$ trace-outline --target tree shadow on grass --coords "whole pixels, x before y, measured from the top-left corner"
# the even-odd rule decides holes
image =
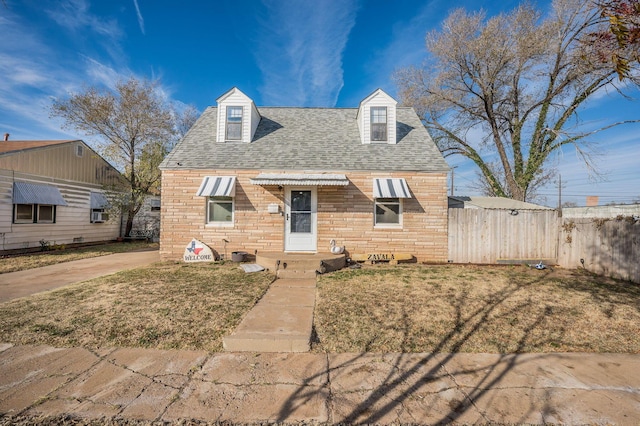
[[[575,269],[577,270],[567,271],[566,275],[556,280],[559,284],[572,291],[587,294],[593,301],[596,306],[618,305],[631,306],[640,313],[640,284],[635,283],[628,281],[601,276],[583,269]]]
[[[454,325],[429,354],[397,354],[386,357],[392,363],[382,378],[371,378],[377,380],[375,388],[364,391],[362,401],[342,404],[341,395],[332,394],[330,404],[348,408],[347,412],[333,413],[337,418],[329,420],[342,423],[385,423],[395,411],[406,411],[404,405],[414,398],[419,389],[442,380],[455,384],[452,370],[457,375],[472,375],[474,382],[473,386],[463,388],[457,385],[436,391],[436,395],[453,389],[464,398],[448,398],[446,405],[447,409],[442,411],[443,398],[439,401],[435,399],[419,409],[423,412],[438,412],[430,423],[438,424],[456,421],[471,410],[477,410],[486,422],[491,421],[476,406],[476,402],[502,381],[509,371],[523,362],[512,354],[501,354],[493,356],[491,361],[478,367],[461,369],[455,362],[456,354],[481,328],[490,317],[503,316],[507,317],[517,311],[530,307],[531,301],[521,302],[503,311],[499,310],[512,295],[523,287],[533,285],[544,279],[545,275],[527,282],[511,283],[478,306],[470,307],[467,292],[463,292],[457,297],[449,300],[455,312]],[[295,411],[297,407],[303,406],[316,396],[318,389],[308,385],[319,377],[326,374],[329,393],[333,391],[332,378],[360,363],[365,363],[364,369],[372,354],[362,353],[351,356],[327,355],[327,371],[308,378],[287,400],[281,407],[277,418],[278,422],[286,421]],[[532,337],[532,332],[542,324],[551,307],[542,307],[522,331],[514,352],[522,352]],[[410,347],[410,312],[404,311],[400,323],[403,335],[402,348]],[[399,421],[415,421],[411,415]],[[530,413],[525,413],[521,419],[525,420]],[[330,362],[331,358],[335,358],[335,365]],[[434,404],[438,404],[439,409],[435,410]]]

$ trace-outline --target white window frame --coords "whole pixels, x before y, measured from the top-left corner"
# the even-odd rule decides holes
[[[55,219],[56,209],[54,205],[44,205],[38,204],[37,207],[37,213],[36,223],[55,223]],[[51,210],[51,220],[42,220],[41,217],[41,211],[43,207],[49,207]]]
[[[14,204],[14,223],[19,224],[34,223],[35,204]],[[22,205],[31,207],[31,217],[28,219],[18,219],[18,211],[17,213],[18,206],[22,206]]]
[[[222,227],[233,227],[235,222],[235,197],[214,196],[206,197],[206,215],[205,220],[207,226]],[[211,210],[215,204],[222,203],[228,203],[231,202],[231,220],[227,221],[210,221]]]
[[[403,198],[375,198],[374,201],[373,219],[375,228],[403,228]],[[398,205],[398,223],[377,223],[377,209],[379,205]]]
[[[244,108],[241,106],[229,106],[226,108],[225,127],[225,139],[229,141],[242,141],[243,137],[244,113]],[[230,124],[237,125],[239,124],[240,130],[239,137],[230,137],[229,132]],[[240,110],[239,123],[236,119],[239,117],[232,115],[233,111],[237,111]],[[230,120],[234,118],[234,121]]]
[[[105,208],[95,208],[91,210],[90,223],[95,223],[99,224],[100,223],[104,223],[108,221],[109,217],[108,213]],[[94,220],[94,213],[101,213],[101,220]]]
[[[51,224],[56,223],[56,210],[57,210],[55,205],[39,204],[19,204],[13,204],[14,213],[13,218],[13,223],[18,224],[37,224],[35,223]],[[31,207],[31,217],[28,219],[18,219],[18,206],[22,206],[22,205]],[[41,211],[43,207],[49,207],[51,210],[51,220],[45,220],[41,219],[42,215]]]
[[[388,140],[388,108],[385,106],[371,106],[370,109],[370,136],[371,142],[376,143],[374,142],[386,143]],[[380,139],[374,139],[374,126],[384,125],[384,131],[383,133],[384,137]],[[374,121],[374,116],[376,111],[384,111],[384,122]]]

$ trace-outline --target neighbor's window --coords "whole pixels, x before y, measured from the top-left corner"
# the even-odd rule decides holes
[[[54,223],[54,217],[55,207],[52,205],[38,205],[38,209],[37,222],[40,223]]]
[[[231,197],[215,196],[217,197],[209,197],[207,204],[207,223],[229,224],[233,224],[233,213],[234,207],[233,198]]]
[[[371,107],[371,141],[387,141],[387,107]]]
[[[34,205],[30,204],[15,204],[14,219],[14,223],[34,223]]]
[[[375,226],[397,226],[401,225],[402,206],[400,198],[377,198],[375,201]]]
[[[226,140],[242,140],[242,124],[243,108],[236,106],[227,107],[226,134]]]
[[[14,223],[55,223],[55,217],[56,209],[54,205],[23,204],[14,204]]]
[[[109,220],[109,215],[104,208],[94,208],[96,209],[91,209],[91,223],[103,223]]]

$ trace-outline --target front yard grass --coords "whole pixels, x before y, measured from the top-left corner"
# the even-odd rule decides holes
[[[243,316],[265,292],[274,276],[268,273],[245,274],[236,264],[211,264],[203,265],[160,263],[150,267],[131,270],[52,291],[0,304],[0,341],[16,344],[44,344],[59,347],[83,347],[91,349],[110,347],[137,347],[167,349],[202,349],[213,352],[222,350],[222,337],[234,330]]]
[[[549,352],[601,352],[640,353],[640,285],[592,275],[582,270],[535,270],[523,266],[499,267],[445,265],[439,266],[411,265],[403,266],[372,265],[358,270],[344,270],[319,277],[314,321],[318,340],[313,349],[319,352],[463,352],[490,353]]]
[[[519,266],[503,267],[400,265],[396,266],[374,265],[357,270],[347,269],[319,276],[314,323],[317,337],[312,349],[317,352],[453,352],[502,353],[527,352],[601,352],[640,353],[640,285],[596,276],[581,270],[536,270]],[[44,344],[60,347],[127,347],[201,349],[213,352],[222,351],[222,337],[231,333],[246,313],[266,291],[274,275],[265,272],[245,274],[236,263],[216,264],[159,263],[149,267],[124,272],[45,293],[0,304],[0,342],[19,344]]]
[[[54,250],[16,255],[5,255],[0,258],[0,274],[30,269],[45,266],[76,260],[107,255],[117,253],[148,249],[158,249],[158,243],[141,242],[122,242],[103,244],[79,248],[75,248],[60,250]]]

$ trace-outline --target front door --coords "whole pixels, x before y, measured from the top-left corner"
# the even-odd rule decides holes
[[[317,206],[317,193],[315,187],[299,188],[295,188],[287,187],[285,194],[285,251],[298,252],[315,252],[317,248],[317,224],[316,220]]]

